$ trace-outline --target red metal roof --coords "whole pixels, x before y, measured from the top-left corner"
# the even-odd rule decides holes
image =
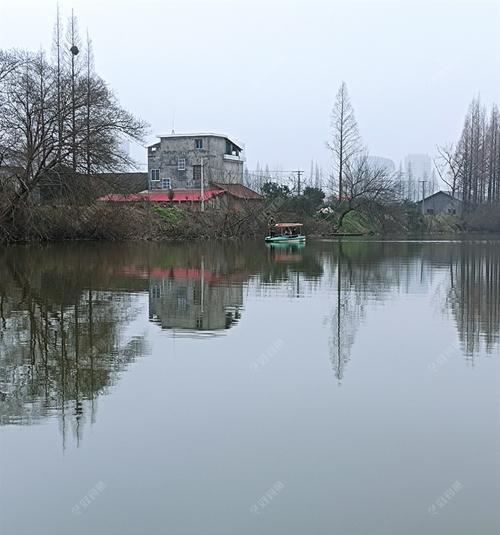
[[[100,201],[115,202],[135,202],[139,201],[160,202],[170,202],[169,191],[151,191],[135,194],[110,194],[99,198]],[[200,190],[188,189],[190,190],[174,190],[174,195],[171,202],[201,202],[201,194]],[[219,188],[210,188],[205,190],[203,196],[204,200],[207,200],[224,193],[224,190]]]
[[[160,279],[171,278],[181,280],[197,280],[201,281],[202,275],[205,282],[216,284],[224,284],[236,282],[245,282],[252,274],[247,271],[242,271],[230,274],[221,274],[217,275],[209,270],[202,270],[198,268],[184,267],[153,267],[149,268],[142,266],[124,266],[117,271],[124,276],[137,277],[144,279],[150,278],[155,279]]]

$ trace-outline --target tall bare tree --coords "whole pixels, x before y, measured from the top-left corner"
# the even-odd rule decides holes
[[[63,91],[63,62],[62,25],[60,15],[59,4],[57,4],[56,19],[53,36],[53,51],[56,76],[57,110],[58,122],[57,126],[58,146],[58,155],[60,161],[61,159],[61,154],[60,153],[62,145],[64,119],[62,113]]]
[[[81,61],[79,61],[79,55],[81,46],[78,28],[78,22],[73,11],[69,19],[67,31],[66,44],[68,50],[67,55],[69,59],[70,67],[71,101],[71,129],[72,151],[72,164],[73,172],[76,172],[77,168],[77,107],[79,107],[77,100],[77,83],[79,80],[81,72]]]
[[[337,188],[339,201],[343,200],[344,188],[344,176],[346,167],[351,160],[362,151],[362,144],[357,123],[352,105],[349,97],[346,83],[342,82],[338,92],[336,98],[331,114],[331,140],[328,146],[332,152],[334,157],[334,162],[337,178]]]
[[[497,202],[500,198],[500,114],[497,105],[494,104],[491,111],[489,122],[487,129],[487,165],[488,181],[487,198],[488,202]]]
[[[91,173],[91,124],[92,120],[91,113],[92,108],[91,103],[94,73],[93,70],[93,56],[92,43],[87,29],[86,50],[86,62],[85,85],[86,98],[85,123],[86,130],[85,135],[85,150],[86,172],[89,176]]]
[[[474,98],[469,107],[459,141],[456,145],[450,145],[439,149],[440,163],[437,167],[443,181],[451,187],[452,192],[460,196],[463,202],[464,211],[469,212],[484,203],[500,203],[500,116],[497,106],[494,104],[488,117],[485,107],[478,98]]]

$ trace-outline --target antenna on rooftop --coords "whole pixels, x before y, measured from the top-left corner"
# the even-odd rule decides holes
[[[175,134],[175,110],[173,111],[172,120],[172,127],[171,134]]]

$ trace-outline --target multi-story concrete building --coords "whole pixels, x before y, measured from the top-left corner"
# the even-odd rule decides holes
[[[200,189],[202,175],[204,180],[204,185],[208,185],[212,182],[239,184],[243,184],[243,165],[242,146],[226,136],[212,133],[201,133],[197,134],[171,134],[158,136],[161,141],[148,146],[149,190],[190,189]]]

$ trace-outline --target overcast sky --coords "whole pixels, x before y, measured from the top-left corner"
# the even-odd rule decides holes
[[[82,35],[88,29],[93,40],[96,66],[100,75],[113,87],[123,105],[151,124],[152,141],[156,133],[170,133],[174,116],[176,132],[223,132],[245,143],[248,166],[253,170],[257,163],[285,169],[309,169],[311,158],[327,166],[330,158],[324,144],[329,136],[329,115],[340,81],[346,80],[363,138],[373,155],[388,157],[398,163],[407,153],[434,152],[436,145],[457,139],[469,101],[479,93],[486,103],[500,102],[500,0],[392,0],[388,1],[318,0],[60,0],[60,7],[64,21],[74,7]],[[0,48],[50,48],[57,2],[45,0],[0,0]],[[145,151],[133,152],[145,162]]]

